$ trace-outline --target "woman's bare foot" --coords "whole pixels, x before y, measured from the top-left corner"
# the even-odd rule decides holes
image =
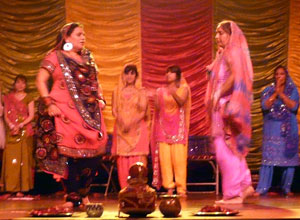
[[[82,204],[85,205],[89,203],[90,203],[88,196],[84,197],[82,199]]]
[[[245,190],[243,190],[242,194],[242,198],[243,200],[247,198],[248,197],[253,196],[255,192],[254,188],[252,186],[248,186]]]
[[[174,191],[174,189],[168,189],[167,194],[169,195],[173,195]]]
[[[61,207],[66,208],[73,208],[74,204],[73,206],[73,203],[68,201],[69,202],[65,202]]]
[[[187,198],[187,194],[185,193],[179,193],[179,196],[182,198]]]
[[[241,197],[234,197],[234,198],[226,200],[222,200],[224,199],[216,201],[215,200],[215,204],[242,204],[243,202],[243,198]]]
[[[24,197],[24,194],[21,192],[17,192],[16,195],[16,197],[21,198],[19,197]]]
[[[294,196],[294,193],[292,192],[288,192],[290,193],[285,193],[283,194],[287,197],[291,197]]]
[[[254,192],[253,196],[258,197],[261,195],[259,192]]]

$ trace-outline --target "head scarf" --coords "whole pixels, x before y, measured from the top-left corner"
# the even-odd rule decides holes
[[[61,50],[62,47],[65,40],[67,36],[68,31],[69,31],[71,26],[73,25],[71,24],[77,24],[79,27],[82,26],[80,23],[74,22],[70,22],[72,23],[68,23],[63,26],[60,31],[61,37],[60,41],[58,42],[57,43],[55,47],[54,46],[54,50]]]

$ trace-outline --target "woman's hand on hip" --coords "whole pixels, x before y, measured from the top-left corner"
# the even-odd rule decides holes
[[[61,115],[61,111],[55,104],[51,104],[48,108],[48,112],[49,116],[51,116],[56,117]]]

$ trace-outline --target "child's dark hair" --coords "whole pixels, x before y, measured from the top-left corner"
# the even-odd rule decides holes
[[[176,73],[176,80],[178,80],[178,82],[181,78],[181,71],[180,67],[176,65],[171,65],[173,66],[169,66],[167,69],[167,73],[168,72]]]
[[[136,76],[137,77],[138,77],[138,73],[136,65],[130,64],[131,65],[127,65],[124,70],[124,73],[127,74],[130,72],[134,72]]]

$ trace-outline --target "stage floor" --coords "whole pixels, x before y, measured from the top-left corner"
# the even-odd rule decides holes
[[[227,205],[223,207],[238,210],[239,214],[235,216],[215,217],[192,216],[196,212],[205,205],[212,205],[216,199],[216,196],[212,193],[192,193],[194,194],[189,194],[187,198],[182,198],[181,200],[182,210],[179,217],[175,219],[265,219],[300,219],[300,194],[296,194],[292,197],[286,198],[280,195],[272,196],[253,197],[248,199],[245,204],[239,205]],[[36,217],[30,217],[29,214],[32,209],[50,207],[62,204],[63,199],[63,195],[51,195],[49,196],[42,196],[31,201],[17,200],[0,200],[0,219],[17,219],[21,220],[44,219],[98,219],[100,218],[87,218],[86,212],[75,212],[72,217],[64,217],[56,218],[44,217],[40,218]],[[106,198],[101,194],[94,194],[90,198],[91,202],[102,202],[104,207],[104,212],[100,219],[127,219],[127,215],[123,214],[119,217],[117,217],[118,213],[118,202],[116,194],[111,194]],[[163,216],[157,208],[155,212],[148,215],[146,219],[163,219]],[[156,203],[159,204],[160,200]]]

